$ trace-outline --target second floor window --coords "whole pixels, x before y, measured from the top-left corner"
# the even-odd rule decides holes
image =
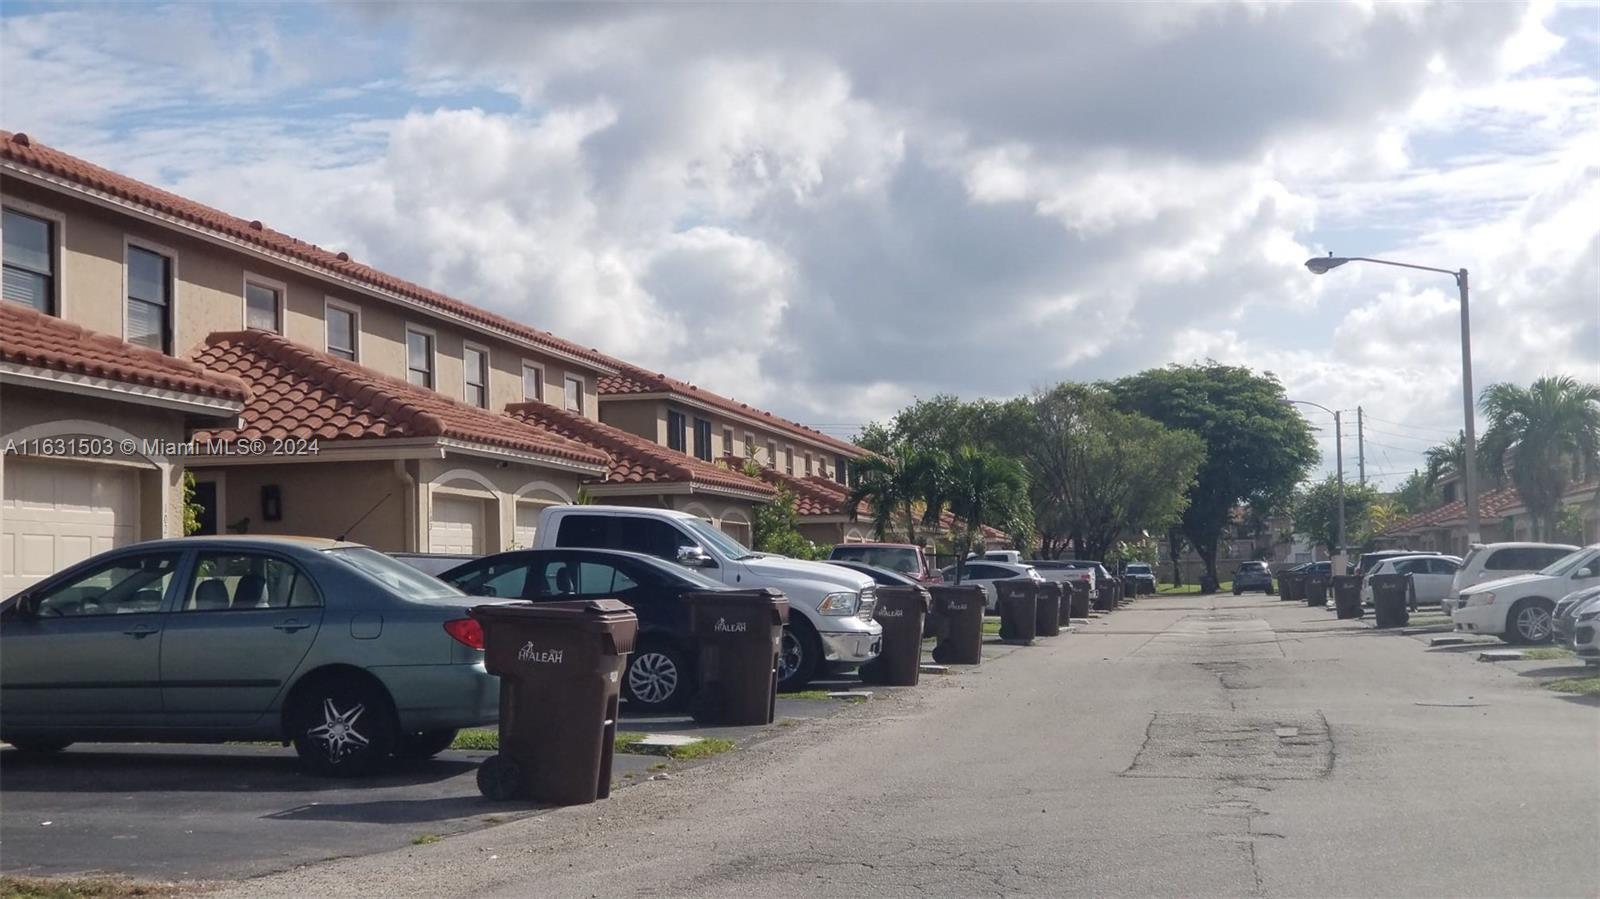
[[[247,282],[245,286],[245,324],[247,328],[263,330],[281,333],[280,293],[277,289],[262,284]]]
[[[432,389],[435,383],[434,376],[434,339],[432,335],[419,331],[408,330],[406,334],[407,348],[408,381],[415,385]]]
[[[487,382],[488,378],[488,361],[486,351],[468,345],[463,351],[463,362],[465,383],[464,394],[465,402],[481,408],[488,408]]]
[[[724,427],[722,434],[722,455],[726,457],[732,457],[735,453],[734,432],[732,428]]]
[[[843,485],[847,484],[847,464],[845,458],[841,455],[837,455],[834,460],[834,468],[833,477],[836,483]]]
[[[328,354],[351,361],[357,361],[357,322],[356,313],[352,310],[330,304],[325,309],[326,327],[326,342]]]
[[[126,339],[131,343],[165,353],[170,352],[170,321],[172,284],[170,258],[140,247],[130,245],[127,250],[127,286]]]
[[[712,423],[703,419],[696,418],[694,424],[694,456],[704,461],[710,461],[712,457]]]
[[[8,209],[4,209],[0,228],[3,232],[3,300],[21,303],[49,315],[55,315],[54,228],[51,222]]]
[[[686,417],[683,413],[673,410],[668,410],[667,417],[667,444],[669,449],[680,452],[686,452]]]
[[[775,441],[768,440],[767,445],[767,467],[775,469],[777,464],[777,447]]]
[[[785,463],[785,474],[794,475],[794,451],[792,447],[785,447],[784,455]]]
[[[581,378],[568,375],[565,379],[565,393],[566,409],[580,414],[584,413],[584,403],[585,385]]]
[[[536,365],[524,364],[522,370],[523,394],[524,401],[543,401],[543,371]]]
[[[804,455],[804,467],[805,475],[808,477],[812,476],[814,472],[813,456],[809,452]]]

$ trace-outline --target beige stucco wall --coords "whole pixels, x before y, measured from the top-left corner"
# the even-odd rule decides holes
[[[237,533],[337,537],[389,493],[389,498],[349,533],[348,539],[385,551],[407,550],[407,522],[405,511],[410,492],[391,461],[355,461],[351,462],[316,462],[195,468],[196,481],[217,480],[220,503],[218,521],[223,533]],[[282,519],[273,523],[264,519],[261,504],[262,487],[275,484],[280,490]],[[246,517],[250,520],[244,529],[236,528]]]
[[[10,441],[19,441],[12,449],[23,449],[22,440],[58,436],[106,437],[120,442],[125,436],[141,442],[140,451],[130,456],[119,451],[105,457],[79,458],[82,464],[127,464],[140,467],[138,540],[182,535],[182,465],[179,459],[162,457],[156,448],[143,446],[143,440],[177,443],[183,439],[183,419],[180,413],[138,404],[7,384],[0,387],[0,450]],[[4,458],[0,456],[0,494],[3,494],[5,471]],[[147,448],[158,452],[149,456],[142,453]]]
[[[211,332],[239,330],[244,326],[243,291],[247,273],[283,290],[283,334],[320,352],[326,349],[325,300],[330,297],[359,309],[358,362],[395,377],[406,378],[405,325],[419,325],[436,333],[435,390],[457,400],[465,399],[462,359],[463,342],[469,340],[489,350],[491,409],[523,400],[521,374],[524,359],[544,366],[547,401],[562,403],[565,376],[572,373],[585,380],[585,414],[598,417],[598,370],[484,333],[478,333],[398,304],[364,296],[339,284],[192,236],[10,177],[0,183],[7,204],[55,221],[61,244],[59,274],[60,316],[93,330],[121,337],[125,334],[125,258],[128,241],[144,244],[173,257],[176,286],[173,307],[174,348],[181,356],[192,352]]]

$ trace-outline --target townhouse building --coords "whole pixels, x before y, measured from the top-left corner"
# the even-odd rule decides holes
[[[711,476],[698,453],[653,454],[650,445],[670,446],[663,425],[630,442],[603,428],[602,384],[637,371],[602,353],[368,266],[348,256],[115,173],[16,133],[0,131],[0,184],[6,317],[0,337],[0,446],[12,447],[0,464],[0,563],[8,592],[110,545],[184,533],[185,473],[191,474],[201,533],[287,533],[344,537],[388,551],[484,553],[531,543],[542,507],[578,501],[581,489],[598,499],[685,507],[748,541],[753,505],[770,500],[770,486],[731,471]],[[42,438],[109,438],[115,452],[52,452]],[[751,410],[717,417],[717,424],[780,418]],[[826,441],[785,443],[818,460]],[[806,429],[786,423],[753,430],[765,437]],[[837,442],[826,469],[851,445]],[[611,417],[639,420],[621,407]]]

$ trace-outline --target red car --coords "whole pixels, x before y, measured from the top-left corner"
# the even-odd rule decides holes
[[[928,563],[922,547],[904,543],[848,543],[834,546],[830,556],[831,560],[853,561],[902,574],[925,584],[943,583],[943,579]]]

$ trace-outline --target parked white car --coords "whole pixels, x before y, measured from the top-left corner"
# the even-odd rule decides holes
[[[1600,608],[1600,585],[1576,591],[1558,601],[1552,615],[1553,642],[1576,650],[1575,632],[1579,616],[1589,611]],[[1590,633],[1583,642],[1592,642],[1594,636]],[[1594,662],[1600,662],[1599,657]]]
[[[1377,575],[1411,575],[1415,594],[1413,598],[1417,609],[1438,604],[1448,615],[1454,594],[1452,590],[1453,579],[1462,562],[1459,557],[1437,554],[1420,554],[1416,555],[1383,558],[1367,572],[1367,578]],[[1363,603],[1369,605],[1373,603],[1373,594],[1370,580],[1364,579],[1362,583],[1361,596]]]
[[[588,505],[548,506],[540,515],[534,549],[591,548],[640,552],[682,564],[731,587],[772,587],[785,593],[791,612],[783,632],[778,674],[782,689],[795,689],[829,669],[855,667],[876,657],[882,651],[882,626],[873,619],[877,585],[868,575],[838,566],[754,552],[704,520],[684,512],[643,507]]]
[[[1039,581],[1046,580],[1031,565],[979,560],[963,563],[960,584],[981,586],[985,590],[987,610],[996,611],[998,602],[998,590],[994,585],[995,581],[1024,577]],[[941,572],[946,584],[956,584],[956,568],[953,564]]]
[[[1453,622],[1457,631],[1498,636],[1509,643],[1542,643],[1550,640],[1552,633],[1552,613],[1558,600],[1571,593],[1600,583],[1600,542],[1568,554],[1536,573],[1483,582],[1469,587],[1460,593],[1452,613]]]
[[[1453,581],[1451,592],[1457,594],[1474,584],[1537,572],[1580,548],[1573,545],[1526,542],[1502,542],[1489,544],[1476,544],[1471,547]]]
[[[1564,645],[1575,652],[1586,665],[1593,667],[1600,666],[1600,592],[1592,591],[1584,591],[1589,595],[1575,606],[1568,634],[1563,641]]]

